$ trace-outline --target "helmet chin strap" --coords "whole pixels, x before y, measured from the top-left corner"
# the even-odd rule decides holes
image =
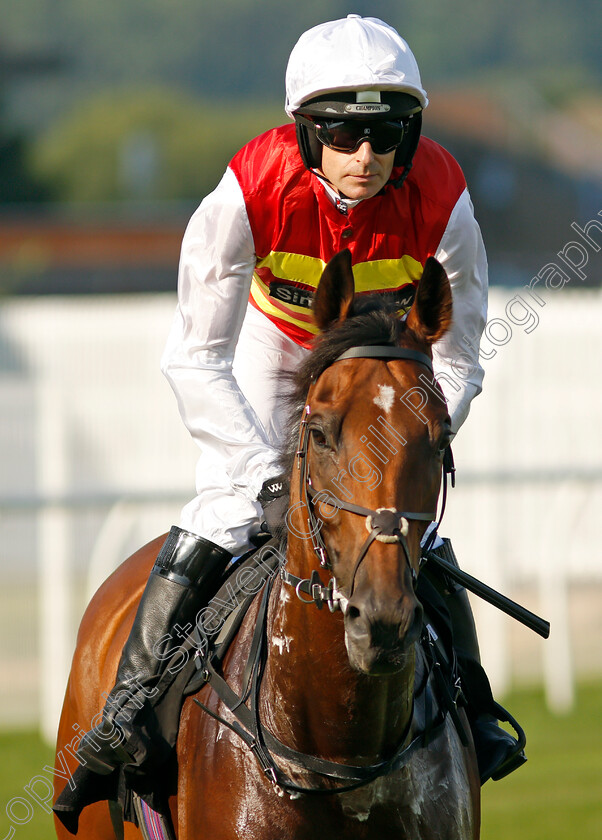
[[[310,170],[323,184],[332,197],[338,209],[346,215],[348,209],[354,207],[365,199],[352,199],[340,192],[330,180],[317,168],[314,168]]]
[[[320,169],[316,168],[312,168],[310,171],[320,180],[325,184],[329,186],[330,188],[338,193],[338,191],[329,179],[322,173]]]

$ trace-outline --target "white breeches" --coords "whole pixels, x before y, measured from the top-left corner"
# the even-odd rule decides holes
[[[281,445],[286,419],[286,411],[282,399],[285,386],[278,379],[278,372],[294,370],[308,352],[285,335],[264,315],[249,304],[235,351],[233,373],[239,388],[254,411],[270,444],[276,449]],[[182,510],[180,526],[225,548],[236,555],[250,547],[249,537],[259,529],[261,505],[237,489],[237,477],[228,473],[215,450],[201,450],[196,473],[197,496]],[[215,428],[227,430],[230,438],[234,432],[232,419],[223,412],[224,416],[210,418],[215,436]],[[278,474],[278,467],[275,453],[273,464],[267,465],[266,478]]]

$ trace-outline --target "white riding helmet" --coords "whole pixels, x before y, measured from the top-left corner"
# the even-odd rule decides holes
[[[357,14],[318,25],[303,34],[291,52],[286,73],[286,113],[295,120],[300,153],[305,166],[310,169],[321,166],[321,145],[312,126],[313,120],[404,120],[405,136],[396,153],[395,166],[404,166],[404,175],[394,183],[399,187],[409,172],[420,135],[422,110],[428,103],[415,57],[404,39],[391,26],[376,18],[363,18]]]
[[[405,92],[415,97],[423,110],[428,105],[428,99],[422,84],[416,59],[405,40],[391,26],[376,18],[363,18],[358,15],[350,15],[346,18],[320,24],[304,33],[291,52],[286,73],[286,98],[285,109],[291,119],[304,102],[322,94],[338,91],[359,91],[372,90]]]

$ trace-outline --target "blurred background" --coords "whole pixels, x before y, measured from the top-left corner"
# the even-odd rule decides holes
[[[602,5],[596,0],[509,0],[498,2],[396,0],[286,4],[272,0],[87,0],[21,0],[3,6],[0,18],[0,745],[0,835],[52,837],[45,806],[27,794],[28,783],[48,762],[78,624],[88,599],[112,568],[143,543],[168,529],[192,493],[196,454],[157,366],[174,310],[179,244],[188,219],[202,197],[216,185],[231,155],[257,133],[284,121],[284,68],[291,48],[305,28],[352,12],[381,17],[402,32],[416,54],[431,102],[424,116],[424,133],[448,147],[465,171],[490,260],[490,319],[482,346],[486,386],[455,444],[457,486],[450,495],[443,532],[452,537],[463,568],[552,621],[552,634],[546,643],[484,603],[475,603],[483,658],[496,692],[527,728],[531,761],[517,775],[485,790],[485,837],[597,838],[601,835],[602,563],[595,532],[602,493],[602,399],[599,381],[602,352]]]

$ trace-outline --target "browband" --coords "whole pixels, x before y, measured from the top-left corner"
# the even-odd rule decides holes
[[[423,365],[433,372],[433,367],[431,358],[424,353],[415,350],[393,346],[377,345],[368,345],[366,346],[356,346],[351,348],[344,352],[335,359],[335,362],[348,359],[367,358],[381,358],[402,359],[414,361]]]

